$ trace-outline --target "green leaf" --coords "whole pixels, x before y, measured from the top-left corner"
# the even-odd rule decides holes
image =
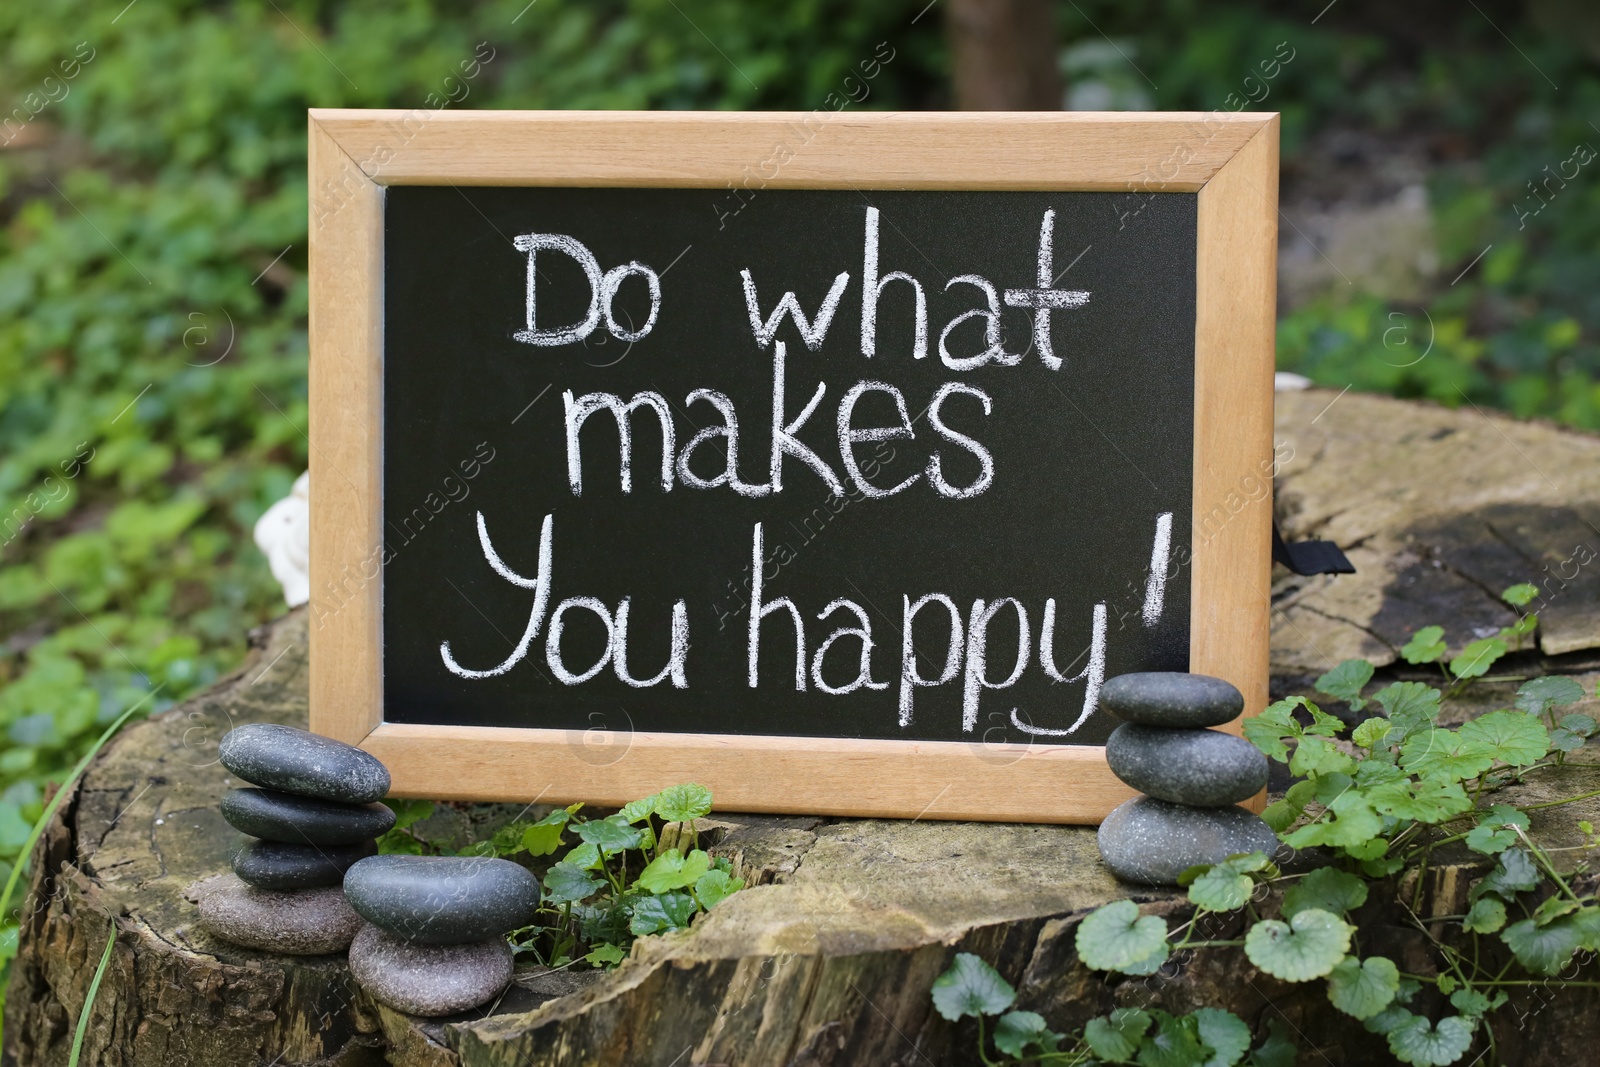
[[[604,855],[614,855],[625,850],[639,847],[642,839],[642,831],[631,825],[619,814],[600,820],[579,823],[573,828],[580,839],[599,848]]]
[[[1188,896],[1190,901],[1199,907],[1212,911],[1231,911],[1243,907],[1249,898],[1254,884],[1249,874],[1270,868],[1275,871],[1265,854],[1258,852],[1244,856],[1232,857],[1222,863],[1203,868],[1188,884]]]
[[[1520,617],[1515,623],[1501,629],[1496,636],[1503,640],[1517,641],[1520,648],[1520,639],[1531,634],[1538,628],[1539,620],[1537,614],[1530,613]]]
[[[1212,1057],[1204,1062],[1204,1067],[1232,1067],[1240,1061],[1250,1046],[1251,1034],[1249,1026],[1229,1011],[1203,1006],[1193,1012],[1200,1040],[1212,1053]]]
[[[1059,1035],[1049,1030],[1043,1017],[1034,1012],[1022,1011],[1009,1011],[999,1019],[993,1036],[994,1044],[999,1051],[1015,1057],[1022,1057],[1029,1046],[1035,1046],[1046,1051],[1055,1051],[1059,1043]]]
[[[698,909],[696,902],[689,894],[678,892],[670,892],[640,898],[633,904],[629,928],[634,935],[643,936],[686,927]]]
[[[625,949],[618,945],[604,942],[593,949],[582,958],[592,966],[613,966],[626,958],[627,953]]]
[[[657,894],[694,885],[712,866],[707,852],[698,849],[694,850],[686,857],[676,849],[669,849],[659,855],[642,870],[633,884],[651,893]]]
[[[1486,674],[1492,665],[1507,652],[1507,644],[1502,640],[1496,637],[1477,640],[1467,645],[1459,655],[1450,661],[1449,668],[1451,673],[1459,679],[1475,678]]]
[[[591,843],[585,842],[568,851],[561,861],[579,868],[587,870],[600,868],[602,862],[602,856],[598,847]]]
[[[1582,685],[1570,678],[1561,676],[1548,676],[1529,680],[1518,688],[1514,704],[1517,709],[1536,715],[1543,715],[1553,707],[1569,705],[1583,699],[1585,695]]]
[[[1288,1024],[1279,1015],[1273,1015],[1268,1020],[1269,1038],[1254,1050],[1251,1059],[1252,1067],[1295,1067],[1298,1054],[1293,1032]]]
[[[1163,1011],[1154,1011],[1156,1028],[1145,1040],[1140,1049],[1137,1062],[1143,1067],[1192,1067],[1205,1062],[1194,1017],[1175,1017]]]
[[[1369,892],[1366,882],[1358,877],[1332,867],[1323,867],[1308,873],[1285,892],[1282,908],[1284,916],[1290,918],[1303,911],[1316,909],[1341,917],[1365,903]]]
[[[670,787],[661,791],[654,799],[654,813],[667,822],[688,822],[707,816],[712,809],[712,793],[705,787],[693,784],[685,784]]]
[[[524,830],[522,838],[522,846],[533,856],[551,855],[560,848],[563,841],[563,831],[571,816],[565,809],[557,809]]]
[[[1495,868],[1470,891],[1469,898],[1474,901],[1486,895],[1497,896],[1509,902],[1514,901],[1517,893],[1535,889],[1541,883],[1541,876],[1526,852],[1519,848],[1510,848],[1502,853]]]
[[[1293,713],[1294,708],[1305,702],[1302,698],[1292,698],[1268,706],[1260,715],[1243,719],[1242,728],[1245,738],[1271,759],[1287,763],[1289,754],[1285,739],[1298,739],[1303,732]]]
[[[1387,1037],[1390,1050],[1402,1062],[1419,1067],[1445,1067],[1456,1062],[1464,1056],[1471,1044],[1475,1027],[1472,1022],[1457,1016],[1443,1018],[1436,1025],[1419,1016],[1412,1016],[1409,1020],[1389,1031]]]
[[[1570,921],[1558,920],[1541,927],[1535,919],[1526,919],[1507,926],[1501,933],[1501,937],[1522,965],[1536,974],[1550,975],[1565,967],[1582,944],[1584,936],[1578,927]]]
[[[1471,810],[1472,802],[1458,782],[1441,780],[1436,778],[1426,778],[1415,782],[1403,779],[1376,786],[1368,790],[1367,794],[1374,808],[1382,814],[1431,824],[1441,822]]]
[[[1472,744],[1453,731],[1446,729],[1434,729],[1414,734],[1405,741],[1401,750],[1401,765],[1410,773],[1423,777],[1433,777],[1448,781],[1456,781],[1475,778],[1493,765],[1494,755],[1481,744]]]
[[[1399,988],[1399,970],[1390,959],[1378,956],[1360,960],[1353,956],[1347,956],[1329,973],[1327,994],[1331,1003],[1339,1010],[1359,1020],[1364,1020],[1378,1014],[1391,1004]]]
[[[708,911],[735,892],[743,888],[745,884],[744,880],[732,876],[726,872],[713,869],[700,876],[695,883],[694,890],[695,896],[703,908]]]
[[[1549,753],[1550,740],[1544,724],[1535,716],[1524,711],[1498,710],[1464,723],[1459,729],[1460,737],[1472,744],[1479,744],[1497,761],[1514,767],[1531,765]]]
[[[1480,934],[1491,934],[1500,930],[1505,926],[1507,918],[1505,905],[1501,900],[1491,896],[1484,896],[1472,904],[1462,924],[1467,931]]]
[[[1545,926],[1580,909],[1583,905],[1572,899],[1560,896],[1549,897],[1537,906],[1532,917],[1536,924],[1540,926]]]
[[[649,817],[655,810],[657,799],[656,794],[630,802],[617,812],[628,824],[634,824]]]
[[[434,810],[434,802],[428,800],[391,798],[386,798],[381,801],[395,813],[396,820],[392,829],[403,830],[430,816]]]
[[[1359,747],[1369,750],[1380,743],[1394,727],[1386,718],[1376,716],[1365,720],[1358,724],[1352,733],[1351,740]]]
[[[1304,848],[1318,845],[1339,846],[1360,846],[1382,831],[1382,820],[1363,793],[1353,788],[1347,788],[1328,805],[1328,811],[1319,820],[1296,830],[1283,839],[1293,848]]]
[[[1096,1056],[1111,1063],[1126,1063],[1131,1062],[1153,1020],[1149,1012],[1137,1009],[1124,1008],[1113,1010],[1109,1017],[1092,1018],[1085,1028],[1084,1039]]]
[[[1150,973],[1165,960],[1168,952],[1166,921],[1158,916],[1141,916],[1137,905],[1132,900],[1120,900],[1096,909],[1081,921],[1075,936],[1075,943],[1080,958],[1090,969],[1136,973]],[[1130,970],[1130,968],[1149,968],[1145,970]]]
[[[1349,774],[1355,771],[1355,761],[1339,749],[1329,740],[1320,737],[1304,736],[1299,740],[1290,762],[1290,772],[1297,776],[1323,775],[1336,773]]]
[[[1529,828],[1530,822],[1528,817],[1517,809],[1506,805],[1494,805],[1475,827],[1466,834],[1465,844],[1473,850],[1486,855],[1499,854],[1516,843],[1517,835],[1511,827]]]
[[[1360,711],[1366,703],[1360,696],[1360,691],[1372,678],[1374,671],[1373,664],[1363,659],[1351,659],[1344,661],[1318,678],[1314,684],[1318,692],[1345,701],[1353,711]]]
[[[1282,833],[1300,817],[1315,794],[1316,782],[1302,781],[1290,786],[1283,798],[1268,806],[1262,813],[1262,817],[1275,832]]]
[[[1348,952],[1353,929],[1336,915],[1319,909],[1308,909],[1293,916],[1288,923],[1272,920],[1259,921],[1246,933],[1245,950],[1248,959],[1263,971],[1284,981],[1298,982],[1326,976]]]
[[[543,898],[546,903],[557,906],[584,900],[602,888],[603,883],[589,874],[585,869],[566,862],[555,863],[546,873],[543,882]]]
[[[991,966],[975,954],[963,952],[956,955],[950,968],[933,981],[932,998],[936,1009],[943,1018],[953,1021],[969,1016],[997,1015],[1007,1010],[1015,1000],[1015,989]]]
[[[1416,632],[1412,637],[1400,650],[1401,655],[1408,663],[1419,664],[1435,662],[1445,654],[1447,647],[1443,640],[1444,630],[1439,626],[1426,626]]]
[[[1509,587],[1502,592],[1501,597],[1506,603],[1516,607],[1523,607],[1532,601],[1539,593],[1538,587],[1529,583],[1520,583]]]
[[[1390,745],[1401,743],[1413,734],[1431,727],[1439,716],[1441,695],[1439,689],[1417,682],[1396,682],[1377,692],[1373,698],[1385,711],[1395,731],[1388,739]]]

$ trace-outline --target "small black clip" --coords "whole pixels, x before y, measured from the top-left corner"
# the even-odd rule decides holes
[[[1356,569],[1337,545],[1329,541],[1303,541],[1292,544],[1286,544],[1274,520],[1272,558],[1297,575],[1336,574],[1347,574],[1356,573]]]

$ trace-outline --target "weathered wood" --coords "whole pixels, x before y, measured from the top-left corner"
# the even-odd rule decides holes
[[[1234,1009],[1260,1032],[1280,1014],[1301,1033],[1304,1064],[1389,1062],[1381,1042],[1327,1005],[1321,984],[1284,985],[1255,972],[1237,951],[1200,951],[1146,980],[1109,980],[1079,967],[1072,941],[1080,918],[1097,905],[1129,894],[1168,914],[1184,910],[1178,895],[1118,885],[1099,864],[1087,828],[719,815],[707,835],[752,883],[684,934],[646,940],[622,967],[607,976],[527,975],[487,1014],[423,1023],[380,1008],[352,985],[342,960],[280,958],[216,943],[198,930],[184,887],[223,868],[238,838],[216,811],[228,777],[215,762],[216,739],[238,721],[303,722],[307,711],[306,616],[296,612],[260,635],[248,668],[190,703],[125,731],[91,768],[35,852],[29,912],[6,1003],[5,1064],[26,1067],[63,1065],[93,969],[115,922],[118,943],[90,1023],[84,1062],[122,1067],[251,1064],[440,1067],[591,1065],[974,1064],[975,1030],[951,1025],[932,1012],[928,987],[956,951],[978,951],[1019,987],[1019,1003],[1063,1030],[1120,1004],[1184,1011],[1204,1003]],[[1600,441],[1540,426],[1370,397],[1314,392],[1280,398],[1276,438],[1295,447],[1278,497],[1290,536],[1330,536],[1351,550],[1359,575],[1276,580],[1273,686],[1299,686],[1342,656],[1365,651],[1385,662],[1415,627],[1447,624],[1457,645],[1511,617],[1493,595],[1574,537],[1600,543],[1600,536],[1548,522],[1549,514],[1600,517]],[[1597,1036],[1600,996],[1594,989],[1521,989],[1495,1025],[1502,1060],[1530,1065],[1587,1063]],[[1409,972],[1430,967],[1422,936],[1395,902],[1394,888],[1425,917],[1461,913],[1483,858],[1457,847],[1366,905],[1363,951],[1391,955]],[[1548,600],[1541,647],[1512,663],[1573,674],[1591,694],[1600,680],[1600,599],[1589,567]],[[1600,788],[1600,750],[1584,749],[1567,769],[1510,791],[1524,804]],[[1600,800],[1535,813],[1534,835],[1555,849],[1581,845],[1576,820],[1600,821]],[[516,809],[486,805],[441,808],[436,824],[465,836],[516,816]],[[1507,706],[1515,681],[1483,684],[1467,710]],[[1391,663],[1387,675],[1425,677],[1421,670]],[[1555,854],[1575,866],[1585,854],[1577,849]],[[1580,874],[1579,891],[1594,891],[1595,876]]]

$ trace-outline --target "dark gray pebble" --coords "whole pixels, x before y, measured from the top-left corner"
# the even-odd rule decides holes
[[[1105,682],[1100,694],[1100,706],[1121,720],[1147,726],[1177,728],[1198,728],[1222,725],[1239,716],[1244,709],[1243,695],[1231,683],[1210,676],[1177,672],[1145,672],[1120,675]]]
[[[1277,836],[1263,820],[1245,809],[1234,806],[1219,808],[1191,808],[1148,797],[1137,797],[1112,810],[1098,829],[1098,845],[1103,859],[1117,877],[1128,882],[1155,885],[1175,885],[1180,874],[1193,865],[1218,863],[1232,855],[1261,851],[1272,857],[1280,846]]]
[[[1111,770],[1121,781],[1147,795],[1175,803],[1201,807],[1219,807],[1244,801],[1266,787],[1269,764],[1264,754],[1243,738],[1207,729],[1169,729],[1125,723],[1115,729],[1106,743],[1106,757]]]
[[[371,840],[360,845],[301,845],[269,841],[256,841],[240,850],[233,858],[233,869],[240,879],[253,886],[264,889],[285,890],[340,884],[347,870],[359,861],[374,854],[377,846]]]
[[[378,800],[388,792],[391,780],[385,766],[373,756],[353,746],[303,730],[282,725],[257,723],[238,727],[224,736],[218,748],[219,759],[228,770],[251,784],[341,803],[364,804]]]
[[[454,944],[490,939],[531,923],[541,895],[538,880],[530,871],[508,860],[483,857],[435,857],[387,855],[369,858],[353,866],[345,876],[344,891],[353,908],[372,924],[409,941],[428,944]]]
[[[381,804],[350,805],[310,798],[268,789],[242,788],[232,790],[224,796],[221,805],[222,816],[238,831],[257,838],[288,843],[338,845],[359,843],[379,837],[394,825],[394,811]]]

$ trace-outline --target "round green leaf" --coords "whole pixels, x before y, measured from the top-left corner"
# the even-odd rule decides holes
[[[1421,1017],[1414,1016],[1388,1032],[1388,1042],[1391,1052],[1403,1062],[1418,1067],[1445,1067],[1460,1060],[1470,1047],[1475,1026],[1467,1020],[1456,1016],[1443,1018],[1436,1025]]]
[[[1321,977],[1331,972],[1348,951],[1353,928],[1331,913],[1318,909],[1308,909],[1293,916],[1288,923],[1276,920],[1265,920],[1254,925],[1245,937],[1245,955],[1261,970],[1284,981],[1299,982]]]
[[[605,855],[612,855],[625,850],[638,847],[642,839],[642,830],[631,825],[621,815],[614,815],[602,820],[583,822],[576,825],[573,830],[582,841],[596,845]]]
[[[1151,960],[1158,966],[1168,956],[1167,927],[1164,919],[1156,916],[1141,916],[1137,905],[1132,900],[1120,900],[1096,909],[1081,921],[1075,937],[1077,952],[1085,965],[1096,970],[1122,971],[1128,973],[1152,973]],[[1146,970],[1130,970],[1130,968],[1150,968]]]
[[[1363,1020],[1376,1015],[1392,1003],[1399,987],[1399,972],[1395,964],[1387,958],[1374,956],[1362,961],[1353,956],[1346,956],[1328,975],[1328,998],[1335,1007],[1354,1018]]]
[[[1545,975],[1552,974],[1564,967],[1571,959],[1583,942],[1583,934],[1577,925],[1567,920],[1559,920],[1540,927],[1534,919],[1526,919],[1506,927],[1500,935],[1520,962],[1532,972]]]
[[[1498,931],[1504,927],[1507,919],[1505,904],[1500,900],[1491,896],[1484,896],[1472,904],[1462,924],[1467,931],[1480,934],[1489,934]]]
[[[1232,1013],[1221,1009],[1205,1007],[1196,1010],[1194,1014],[1200,1039],[1212,1052],[1211,1058],[1205,1061],[1204,1067],[1232,1067],[1240,1061],[1250,1046],[1251,1032],[1250,1027]]]
[[[712,793],[705,787],[693,784],[684,784],[663,789],[654,799],[654,812],[667,822],[688,822],[708,815],[712,808]]]
[[[543,887],[544,899],[548,904],[557,905],[578,902],[592,895],[601,888],[602,883],[583,869],[570,863],[563,862],[553,865],[545,875]]]
[[[1486,855],[1498,854],[1515,844],[1517,837],[1513,827],[1527,828],[1530,824],[1529,817],[1513,807],[1505,805],[1494,805],[1478,824],[1466,835],[1465,844],[1473,850]]]
[[[1416,632],[1401,650],[1401,654],[1410,664],[1421,664],[1437,661],[1446,651],[1446,645],[1443,640],[1444,630],[1439,626],[1426,626]]]
[[[1368,891],[1367,883],[1359,877],[1331,867],[1323,867],[1309,873],[1286,891],[1283,903],[1283,915],[1290,917],[1309,909],[1318,909],[1341,917],[1366,902]]]
[[[1428,777],[1416,782],[1403,778],[1376,786],[1368,790],[1367,794],[1374,808],[1381,814],[1432,824],[1444,821],[1471,810],[1472,802],[1458,782]]]
[[[1462,724],[1459,730],[1461,738],[1469,744],[1481,744],[1494,760],[1513,766],[1526,766],[1536,762],[1549,752],[1550,740],[1544,724],[1535,716],[1523,711],[1499,710]]]
[[[1248,875],[1235,871],[1225,863],[1213,866],[1194,880],[1188,887],[1188,899],[1198,907],[1217,912],[1232,911],[1243,907],[1249,898],[1254,884]]]
[[[690,895],[678,891],[640,898],[633,904],[629,929],[637,937],[686,927],[697,911],[697,904]]]
[[[949,969],[935,980],[932,987],[932,998],[937,1011],[947,1020],[955,1021],[965,1016],[996,1015],[1007,1010],[1015,999],[1015,990],[993,967],[974,954],[958,953]]]
[[[1096,1056],[1110,1063],[1127,1063],[1133,1059],[1152,1020],[1150,1013],[1137,1009],[1116,1009],[1109,1016],[1091,1019],[1085,1028],[1084,1039]]]
[[[1507,644],[1498,638],[1486,638],[1471,643],[1464,648],[1461,654],[1451,660],[1449,666],[1451,673],[1459,679],[1475,678],[1486,674],[1492,665],[1507,652]]]
[[[1010,1056],[1022,1057],[1029,1045],[1035,1045],[1047,1051],[1055,1051],[1060,1036],[1049,1030],[1043,1017],[1034,1012],[1022,1011],[1009,1011],[997,1021],[993,1039],[996,1048]]]
[[[707,853],[698,849],[694,850],[686,857],[675,849],[669,849],[659,855],[641,871],[634,884],[648,892],[657,894],[694,885],[700,877],[710,870],[711,862]]]
[[[1515,708],[1536,715],[1542,715],[1552,707],[1568,705],[1583,699],[1585,695],[1582,685],[1567,676],[1548,676],[1529,680],[1519,687],[1515,700]]]
[[[1401,764],[1408,772],[1424,777],[1438,778],[1445,781],[1459,781],[1475,778],[1494,764],[1494,753],[1481,744],[1472,744],[1456,732],[1446,729],[1428,729],[1419,731],[1406,739],[1401,748]]]
[[[745,885],[744,880],[733,876],[721,870],[709,870],[695,882],[694,893],[703,908],[709,910]]]
[[[1360,690],[1373,678],[1374,664],[1362,659],[1350,659],[1342,662],[1316,680],[1315,687],[1318,692],[1346,701],[1352,710],[1360,711],[1366,703],[1360,696]]]

